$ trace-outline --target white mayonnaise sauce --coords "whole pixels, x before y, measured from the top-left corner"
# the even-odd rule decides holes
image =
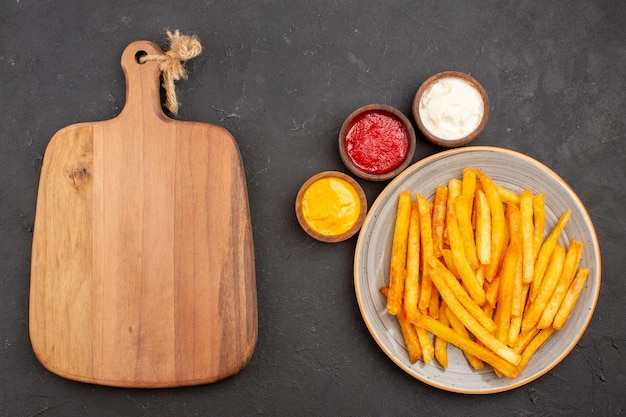
[[[454,140],[462,138],[473,132],[480,125],[484,112],[484,103],[478,90],[465,80],[455,77],[444,77],[434,82],[422,95],[419,106],[419,114],[425,128],[435,136],[445,140]]]

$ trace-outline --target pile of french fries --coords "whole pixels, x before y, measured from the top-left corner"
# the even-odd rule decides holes
[[[437,187],[432,203],[421,195],[404,191],[399,194],[393,237],[388,285],[380,289],[387,298],[386,310],[397,318],[411,363],[421,360],[427,364],[434,358],[445,369],[448,365],[448,343],[460,349],[471,367],[478,370],[488,363],[499,377],[515,378],[521,373],[534,354],[555,331],[561,329],[569,317],[585,285],[589,270],[579,266],[583,249],[582,242],[571,239],[567,249],[559,243],[559,238],[571,215],[569,210],[563,213],[546,237],[544,195],[525,190],[518,194],[497,184],[487,175],[479,170],[469,167],[463,170],[463,175]]]

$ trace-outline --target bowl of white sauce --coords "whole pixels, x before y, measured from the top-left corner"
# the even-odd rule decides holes
[[[419,129],[424,136],[431,142],[439,146],[450,148],[464,145],[475,139],[483,130],[487,122],[489,114],[489,103],[487,94],[481,84],[468,74],[455,71],[445,71],[434,75],[429,78],[420,86],[413,100],[412,112]]]

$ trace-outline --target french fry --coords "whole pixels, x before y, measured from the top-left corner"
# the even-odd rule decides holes
[[[406,320],[402,311],[401,311],[397,317],[401,330],[409,358],[411,363],[416,363],[420,359],[422,355],[421,348],[418,337],[417,332],[413,324]]]
[[[512,316],[517,317],[521,316],[523,312],[525,304],[525,299],[526,295],[529,285],[523,284],[522,279],[523,270],[522,269],[522,256],[520,253],[520,258],[518,262],[515,276],[513,293],[512,306]]]
[[[508,234],[508,244],[518,246],[521,251],[522,243],[521,218],[521,213],[518,205],[514,204],[508,204],[506,209],[505,216]]]
[[[466,258],[473,271],[479,268],[480,263],[477,255],[474,237],[474,230],[472,226],[472,205],[473,197],[471,198],[461,193],[452,203],[455,207],[455,212]]]
[[[583,248],[583,243],[573,239],[571,241],[566,255],[562,274],[549,302],[545,309],[537,326],[539,329],[550,327],[558,309],[565,296],[566,293],[576,273],[581,259]]]
[[[535,259],[534,250],[534,236],[533,213],[533,198],[531,190],[524,190],[520,195],[520,208],[521,220],[522,242],[522,255],[523,283],[528,284],[532,282],[533,276]]]
[[[390,272],[389,281],[389,293],[387,299],[387,311],[393,315],[397,315],[402,307],[402,298],[404,291],[405,272],[408,234],[412,198],[410,192],[401,192],[398,199],[398,203],[394,233],[392,247]]]
[[[433,251],[434,256],[441,257],[441,252],[443,248],[445,222],[447,202],[448,192],[447,186],[442,185],[437,187],[436,188],[432,211],[432,229]]]
[[[396,317],[399,324],[409,359],[411,363],[416,363],[421,358],[422,354],[421,348],[417,331],[413,323],[409,322],[403,312],[402,309]],[[389,290],[389,286],[385,286],[379,289],[381,293],[384,297],[388,297]]]
[[[456,296],[456,293],[448,286],[448,282],[452,283],[454,279],[453,275],[447,271],[437,258],[431,257],[430,262],[432,269],[431,278],[434,284],[438,289],[442,298],[446,304],[472,334],[493,352],[513,365],[519,363],[520,357],[509,347],[497,339],[488,329],[483,326],[474,315],[469,312]],[[478,316],[485,313],[479,306],[478,308],[479,312],[472,312]],[[469,300],[468,305],[476,304],[468,296],[465,300]]]
[[[430,204],[426,198],[420,194],[416,194],[416,200],[418,205],[420,224],[421,250],[422,274],[418,306],[420,310],[426,310],[430,302],[432,283],[429,274],[429,270],[426,266],[428,258],[433,255],[432,225]]]
[[[438,363],[444,368],[448,368],[448,342],[444,339],[435,335],[434,340],[434,356]],[[439,310],[439,322],[444,326],[449,326],[449,322],[448,317],[445,313],[445,303]]]
[[[461,194],[467,198],[469,202],[469,213],[473,213],[473,203],[476,191],[477,185],[477,178],[475,170],[471,167],[468,167],[463,170],[462,179]]]
[[[482,286],[479,283],[474,272],[465,256],[465,250],[456,217],[455,211],[449,211],[447,221],[448,238],[449,238],[453,261],[457,271],[461,278],[463,284],[474,301],[480,306],[485,303],[485,293]]]
[[[481,190],[477,190],[475,200],[476,225],[475,234],[475,243],[477,250],[477,255],[481,264],[486,265],[490,264],[491,250],[491,216],[485,193]]]
[[[428,314],[432,317],[436,319],[438,319],[440,315],[440,310],[439,312],[440,304],[440,299],[438,291],[436,287],[432,285],[431,290],[431,296],[428,308]]]
[[[533,214],[534,226],[533,249],[534,256],[536,260],[536,258],[543,243],[545,227],[545,198],[543,194],[539,194],[533,197]]]
[[[549,301],[562,273],[565,257],[565,250],[562,245],[557,244],[554,249],[550,262],[547,268],[545,276],[542,280],[540,289],[538,290],[536,300],[532,300],[524,315],[522,323],[522,332],[526,331],[536,326],[544,311]]]
[[[512,314],[509,332],[508,342],[509,346],[513,346],[516,342],[521,331],[522,316],[525,305],[528,292],[529,286],[522,283],[522,262],[520,258],[518,262],[515,281],[515,286],[512,305]]]
[[[416,324],[415,327],[420,344],[422,351],[422,359],[425,364],[430,363],[434,356],[434,345],[432,340],[429,335],[427,330],[420,326]],[[424,315],[418,312],[418,318],[415,323],[419,323],[419,317]]]
[[[551,337],[555,330],[556,329],[550,328],[540,330],[523,351],[521,355],[521,359],[519,364],[517,366],[517,375],[519,375],[525,368],[529,362],[532,357],[541,346]]]
[[[519,205],[520,203],[520,196],[514,192],[504,187],[497,185],[496,186],[499,195],[502,202],[508,204],[514,204]]]
[[[457,196],[461,194],[462,190],[462,181],[456,178],[452,178],[448,183],[448,195],[447,202],[453,202]],[[449,245],[449,240],[447,234],[447,230],[444,230],[444,243]],[[454,205],[448,203],[446,208],[447,212],[454,210]]]
[[[409,225],[407,247],[406,275],[405,282],[403,307],[406,318],[410,321],[414,321],[418,312],[418,308],[420,285],[419,280],[420,258],[420,235],[419,212],[418,206],[416,201],[412,201]]]
[[[514,243],[509,245],[504,257],[500,277],[496,315],[494,319],[497,326],[495,336],[502,342],[508,344],[511,317],[512,313],[513,300],[517,267],[521,257],[520,249],[518,245]]]
[[[506,228],[504,212],[501,198],[497,187],[489,176],[477,169],[477,174],[484,189],[491,214],[491,246],[490,261],[485,272],[485,276],[488,281],[493,280],[499,268],[501,259],[505,246],[504,247]]]
[[[521,304],[522,290],[522,272],[523,241],[521,219],[521,209],[515,204],[508,204],[506,211],[506,217],[509,233],[509,248],[515,246],[515,255],[518,259],[515,262],[516,267],[514,273],[512,270],[507,272],[513,274],[511,282],[507,282],[506,285],[510,286],[509,290],[511,293],[511,317],[521,315],[523,308]],[[513,262],[511,259],[509,262]]]
[[[462,336],[470,340],[470,335],[466,328],[454,314],[447,307],[444,314],[447,316],[450,327]],[[476,370],[482,369],[484,366],[484,362],[477,357],[465,351],[463,351],[464,356],[472,368]]]
[[[568,222],[572,212],[568,210],[562,214],[554,227],[542,245],[537,257],[535,264],[533,280],[531,284],[529,298],[531,302],[535,300],[541,284],[544,275],[559,237]]]
[[[572,312],[578,299],[584,288],[590,270],[586,268],[580,268],[565,296],[555,316],[552,326],[553,328],[558,330],[562,329]]]
[[[475,342],[468,338],[462,336],[449,327],[443,325],[438,321],[425,315],[420,314],[417,322],[419,326],[446,340],[460,349],[465,352],[475,356],[497,369],[501,370],[504,375],[510,378],[514,378],[518,373],[516,366],[503,359],[491,350]]]

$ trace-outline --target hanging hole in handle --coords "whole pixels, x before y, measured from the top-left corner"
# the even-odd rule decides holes
[[[141,59],[146,56],[148,55],[146,51],[140,50],[135,54],[135,58],[136,62],[140,64],[144,64],[146,62],[142,62]]]

